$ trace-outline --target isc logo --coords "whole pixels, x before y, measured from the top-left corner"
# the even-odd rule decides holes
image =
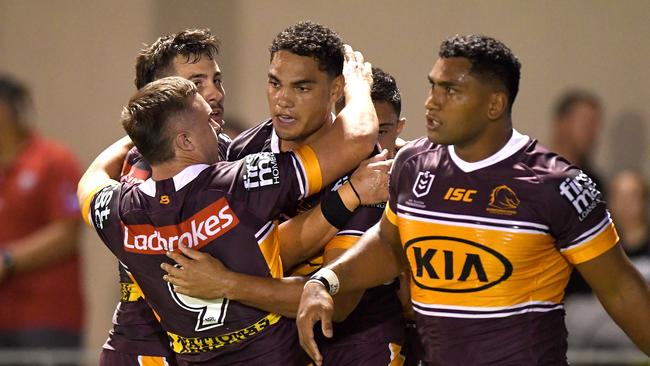
[[[444,196],[444,200],[457,201],[468,202],[472,202],[473,200],[472,196],[477,193],[477,190],[460,188],[456,188],[450,187]]]
[[[513,267],[506,257],[493,249],[481,244],[464,239],[440,236],[429,236],[409,240],[405,245],[405,250],[411,269],[414,283],[421,288],[434,291],[456,293],[476,292],[489,288],[507,279],[512,273]]]

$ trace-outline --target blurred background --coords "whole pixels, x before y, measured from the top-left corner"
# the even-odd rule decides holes
[[[385,0],[331,1],[248,0],[228,1],[84,1],[80,0],[38,1],[0,0],[0,73],[8,73],[25,82],[32,92],[37,112],[36,127],[42,135],[60,141],[71,149],[84,169],[102,149],[123,135],[119,122],[120,110],[134,91],[134,60],[143,43],[152,43],[158,36],[191,27],[209,27],[222,41],[218,62],[224,75],[226,93],[225,120],[249,127],[268,117],[265,91],[270,42],[279,31],[300,20],[313,20],[336,30],[346,42],[363,52],[367,60],[395,76],[403,98],[402,115],[409,120],[401,136],[408,140],[424,134],[423,104],[428,88],[427,75],[435,61],[440,42],[451,34],[480,33],[500,39],[514,51],[523,65],[519,95],[512,111],[516,129],[559,149],[571,149],[573,142],[556,141],[558,99],[569,89],[579,88],[596,96],[599,103],[597,122],[577,124],[573,134],[589,137],[584,151],[574,153],[605,182],[622,168],[638,172],[645,181],[650,171],[648,144],[650,124],[650,73],[646,70],[650,55],[650,3],[646,0],[607,1],[603,0],[545,1],[496,0],[492,1],[389,1]],[[96,357],[110,327],[111,317],[119,295],[115,260],[90,230],[85,229],[80,247],[85,308],[84,340],[89,364],[96,363]],[[573,349],[572,357],[580,364],[593,364],[608,358],[588,346]],[[645,359],[631,353],[613,355],[615,361]],[[45,311],[56,313],[56,309],[45,307]],[[13,309],[0,309],[5,314]]]

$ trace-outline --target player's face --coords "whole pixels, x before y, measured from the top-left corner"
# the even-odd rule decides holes
[[[391,158],[395,156],[396,150],[395,141],[404,126],[405,120],[404,118],[400,119],[394,108],[389,102],[373,102],[379,123],[379,134],[378,141],[382,149],[387,149],[389,153],[389,157]]]
[[[280,139],[290,141],[303,142],[316,132],[327,122],[331,121],[331,108],[338,95],[338,91],[335,85],[336,78],[331,78],[326,72],[319,69],[317,61],[311,57],[297,55],[287,51],[278,51],[273,55],[268,75],[267,96],[271,118],[274,128]]]
[[[471,63],[467,58],[455,57],[451,58],[439,58],[434,65],[428,77],[431,86],[425,103],[426,115],[426,126],[428,139],[434,143],[464,147],[474,144],[481,140],[482,135],[489,121],[486,115],[491,90],[478,79],[470,74],[471,68]]]
[[[180,76],[193,82],[197,87],[199,93],[207,102],[211,108],[211,116],[214,121],[223,125],[224,102],[225,92],[222,83],[222,75],[219,67],[215,60],[211,60],[207,55],[202,55],[198,62],[194,63],[188,63],[186,56],[180,55],[174,59],[173,64],[174,76]]]
[[[197,157],[201,163],[212,164],[219,161],[219,156],[217,147],[219,142],[218,137],[221,127],[212,117],[212,108],[201,96],[197,94],[192,104],[189,120],[189,128],[193,143],[196,147]]]

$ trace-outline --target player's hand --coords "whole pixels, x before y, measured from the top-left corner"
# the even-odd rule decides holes
[[[388,154],[388,150],[384,149],[382,152],[366,160],[362,161],[358,168],[354,172],[351,176],[350,179],[359,196],[362,205],[368,205],[372,204],[383,203],[388,200],[388,193],[389,173],[393,163],[394,159],[387,159]]]
[[[176,262],[177,266],[166,263],[161,263],[161,268],[168,273],[162,277],[164,280],[174,285],[174,291],[178,293],[198,298],[207,300],[226,297],[230,285],[231,287],[230,275],[232,272],[225,267],[220,261],[209,254],[195,250],[179,245],[180,252],[167,252],[167,256]]]
[[[344,57],[343,74],[347,88],[352,85],[359,85],[356,83],[360,82],[363,83],[366,87],[371,88],[373,83],[372,72],[372,67],[370,63],[364,61],[364,57],[361,52],[353,50],[351,46],[346,44],[344,47]]]
[[[334,306],[332,298],[322,285],[315,283],[307,283],[303,290],[296,319],[300,342],[302,347],[318,366],[322,365],[322,356],[319,351],[316,343],[314,339],[314,324],[321,320],[321,330],[326,337],[330,338],[333,336],[332,319]]]

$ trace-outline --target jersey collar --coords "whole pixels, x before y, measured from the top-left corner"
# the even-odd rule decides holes
[[[187,167],[173,177],[175,191],[179,191],[181,189],[193,180],[204,170],[210,166],[206,164],[195,164]],[[137,187],[144,193],[149,196],[154,197],[156,196],[156,182],[151,177]]]
[[[518,132],[518,131],[514,129],[511,137],[505,145],[497,152],[488,158],[475,162],[467,162],[461,159],[456,153],[453,145],[449,145],[448,148],[449,153],[452,160],[463,172],[471,172],[490,166],[506,159],[525,146],[529,142],[529,137]]]

